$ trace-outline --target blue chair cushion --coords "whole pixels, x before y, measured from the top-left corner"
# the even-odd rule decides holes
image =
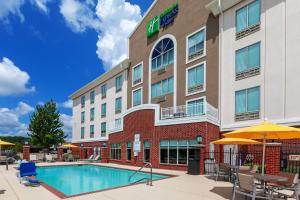
[[[40,182],[38,180],[34,179],[28,179],[28,182],[32,184],[38,184]]]

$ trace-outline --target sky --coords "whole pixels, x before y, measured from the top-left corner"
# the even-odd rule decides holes
[[[27,136],[30,116],[38,104],[43,104],[51,99],[55,101],[61,114],[61,119],[64,124],[64,130],[70,139],[72,123],[72,104],[68,96],[109,69],[127,57],[127,38],[154,0],[0,0],[0,135],[9,136]]]

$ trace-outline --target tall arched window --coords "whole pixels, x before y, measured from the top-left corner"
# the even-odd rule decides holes
[[[173,63],[174,61],[174,44],[172,40],[168,38],[164,38],[166,39],[161,40],[156,46],[152,54],[152,71],[155,71],[165,67],[166,66]]]

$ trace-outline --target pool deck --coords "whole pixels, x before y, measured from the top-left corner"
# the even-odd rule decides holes
[[[81,200],[79,199],[90,200],[98,199],[105,200],[133,200],[137,199],[148,200],[162,200],[166,199],[179,200],[185,199],[192,200],[227,200],[231,199],[232,186],[229,182],[217,181],[212,180],[205,176],[196,176],[188,175],[184,172],[154,169],[154,173],[158,173],[176,175],[176,177],[166,179],[153,182],[153,186],[147,186],[145,183],[136,185],[94,193],[68,198],[66,199],[75,200]],[[11,165],[7,172],[4,165],[0,165],[0,190],[6,190],[3,195],[0,192],[0,200],[54,200],[61,199],[42,186],[38,187],[27,187],[19,183],[19,179],[15,176],[17,171]],[[95,164],[99,165],[135,170],[139,168],[112,164]],[[79,164],[77,163],[67,163],[58,162],[54,163],[39,163],[38,166],[64,165],[71,164]],[[149,169],[144,170],[149,172]]]

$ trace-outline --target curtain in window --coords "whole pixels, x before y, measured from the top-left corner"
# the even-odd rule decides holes
[[[236,13],[236,32],[239,32],[245,29],[246,27],[247,29],[247,7],[246,7],[239,9]]]
[[[236,73],[237,73],[247,70],[248,61],[248,57],[247,52],[248,52],[248,48],[246,48],[248,47],[241,49],[237,51],[236,52]]]
[[[260,65],[260,43],[256,43],[256,44],[249,46],[248,51],[248,68],[259,67]]]
[[[259,111],[260,109],[260,91],[259,87],[254,87],[256,88],[251,88],[247,90],[247,110],[248,112],[252,112]]]
[[[192,47],[194,47],[198,44],[203,42],[204,40],[204,31],[201,31],[197,33],[192,36],[188,39],[188,45],[189,49]]]
[[[245,113],[246,111],[246,90],[241,90],[243,91],[237,91],[235,95],[236,95],[235,98],[235,107],[236,113]]]
[[[257,0],[253,2],[254,3],[249,4],[248,9],[248,26],[250,26],[258,24],[260,21],[260,0]]]

